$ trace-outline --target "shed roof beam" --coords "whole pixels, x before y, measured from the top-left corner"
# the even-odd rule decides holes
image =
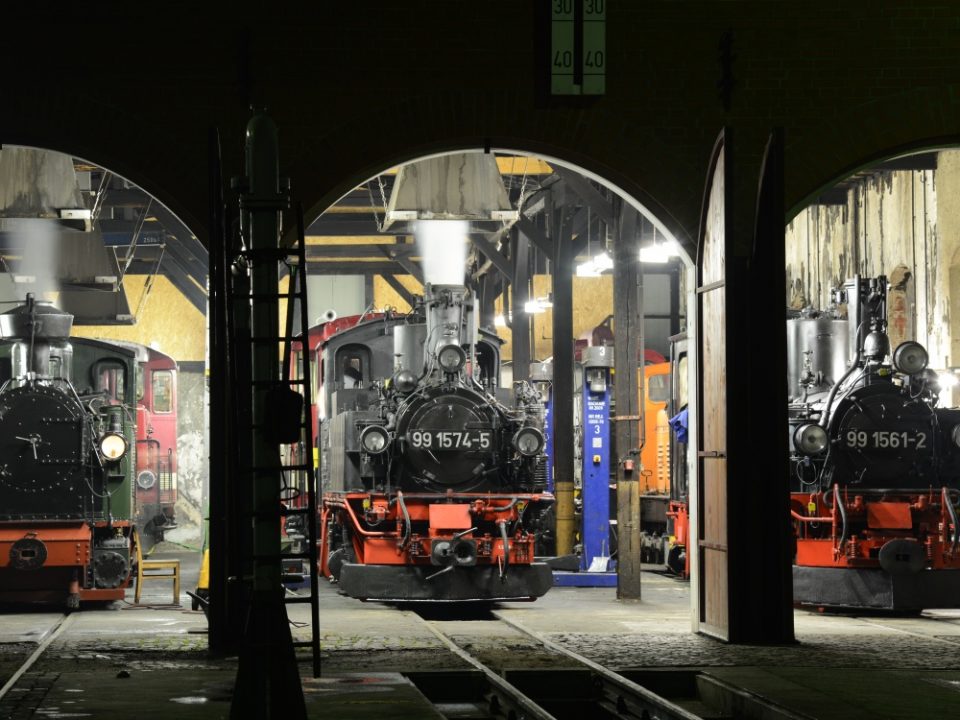
[[[380,275],[388,285],[405,301],[413,308],[416,303],[415,295],[405,287],[394,274],[385,273]]]
[[[609,227],[615,224],[613,209],[611,202],[603,196],[601,192],[592,185],[590,181],[574,171],[564,168],[557,168],[555,172],[562,177],[564,182],[592,211],[600,216]]]
[[[521,214],[517,224],[518,229],[546,256],[552,257],[553,253],[553,244],[544,232],[531,220]]]
[[[471,233],[470,238],[473,243],[497,268],[503,275],[507,282],[513,282],[514,269],[510,261],[502,255],[492,242],[489,241],[484,235],[477,233]]]

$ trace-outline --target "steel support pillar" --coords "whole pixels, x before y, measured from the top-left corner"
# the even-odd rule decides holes
[[[250,307],[250,384],[251,412],[244,439],[252,449],[252,467],[240,467],[238,482],[252,494],[252,574],[249,608],[231,710],[231,718],[306,718],[306,709],[281,585],[280,460],[279,442],[270,436],[277,420],[271,417],[270,384],[279,378],[278,338],[279,334],[278,285],[277,274],[281,211],[288,197],[280,192],[277,127],[267,116],[259,112],[248,123],[246,137],[246,176],[241,185],[241,233],[245,242],[245,263],[250,269],[250,298],[236,297],[237,305]]]
[[[614,312],[616,381],[615,386],[616,413],[615,417],[616,449],[618,556],[618,599],[641,599],[641,516],[640,479],[641,475],[640,452],[643,446],[643,419],[638,378],[642,378],[643,350],[642,269],[639,258],[638,212],[625,202],[619,213],[614,262]]]
[[[554,243],[554,253],[552,267],[553,297],[552,319],[554,382],[553,404],[554,460],[557,530],[557,555],[567,555],[573,552],[576,523],[574,508],[574,428],[573,424],[574,386],[573,288],[574,254],[572,243],[572,218],[557,210],[551,233]]]
[[[218,656],[235,653],[242,630],[241,603],[230,595],[237,588],[227,580],[238,572],[238,555],[241,545],[233,536],[243,520],[232,506],[235,494],[227,480],[230,475],[230,422],[210,422],[210,447],[208,493],[208,522],[204,547],[209,563],[209,579],[208,638],[210,651]],[[211,130],[209,139],[210,243],[210,271],[208,289],[209,371],[209,418],[227,418],[235,416],[236,408],[231,407],[228,342],[229,308],[227,274],[229,270],[219,135],[216,130]]]
[[[530,241],[520,230],[513,230],[512,255],[514,262],[514,277],[511,287],[510,325],[511,329],[513,377],[515,381],[530,379],[531,348],[530,320],[524,306],[529,299],[530,274],[529,269]],[[509,310],[505,308],[505,314]]]

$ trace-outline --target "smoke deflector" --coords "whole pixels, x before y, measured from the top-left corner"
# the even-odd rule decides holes
[[[463,220],[478,224],[492,224],[494,229],[517,219],[518,213],[511,205],[500,175],[495,156],[491,153],[474,152],[440,156],[405,165],[399,169],[387,209],[384,230],[396,222],[420,220]]]

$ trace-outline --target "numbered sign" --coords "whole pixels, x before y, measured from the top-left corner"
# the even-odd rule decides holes
[[[551,76],[551,93],[557,95],[598,95],[605,93],[605,75],[606,59],[605,38],[606,0],[550,0],[552,16],[550,60]]]

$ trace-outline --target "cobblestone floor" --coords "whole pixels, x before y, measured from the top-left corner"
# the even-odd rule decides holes
[[[653,574],[645,580],[643,602],[616,602],[613,590],[557,588],[535,603],[502,604],[494,609],[504,617],[611,668],[704,668],[759,692],[781,697],[816,718],[923,720],[927,717],[960,717],[960,611],[932,612],[917,618],[831,616],[801,611],[794,613],[799,643],[787,647],[731,646],[691,633],[686,584]],[[203,614],[164,605],[167,588],[156,586],[143,609],[127,604],[76,614],[70,625],[0,704],[0,718],[65,717],[209,718],[226,716],[236,670],[236,658],[215,660],[208,657]],[[301,665],[311,714],[349,720],[373,693],[407,713],[401,717],[426,717],[409,685],[392,673],[419,670],[449,670],[467,667],[427,630],[425,622],[408,608],[354,601],[327,584],[320,588],[323,678],[308,679],[309,663]],[[569,664],[503,623],[481,620],[476,613],[464,619],[429,619],[463,646],[497,668],[547,668]],[[55,613],[0,613],[0,677],[11,674],[61,617]],[[293,636],[308,639],[309,606],[290,606]]]

